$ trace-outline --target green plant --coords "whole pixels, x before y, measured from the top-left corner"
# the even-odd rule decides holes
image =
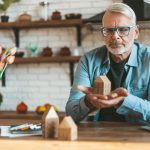
[[[0,11],[5,13],[3,14],[6,15],[6,12],[10,5],[13,3],[19,2],[21,0],[1,0],[0,3]]]

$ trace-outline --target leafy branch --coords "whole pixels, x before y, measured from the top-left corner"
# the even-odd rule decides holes
[[[0,7],[0,11],[6,13],[6,11],[12,3],[15,3],[21,1],[19,0],[1,0]]]

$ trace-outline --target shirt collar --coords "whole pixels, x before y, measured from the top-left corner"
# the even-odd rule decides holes
[[[106,54],[103,62],[103,66],[106,62],[106,64],[109,63],[110,65],[110,59],[109,52],[105,46]]]
[[[138,67],[138,62],[137,57],[138,59],[137,54],[137,47],[134,43],[131,49],[131,53],[128,60],[127,65],[135,67]]]

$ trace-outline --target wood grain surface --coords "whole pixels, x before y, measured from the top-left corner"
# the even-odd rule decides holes
[[[21,138],[5,138],[1,137],[0,140],[0,150],[53,150],[85,150],[83,149],[90,150],[134,150],[132,149],[139,150],[149,150],[150,148],[150,132],[140,129],[141,125],[135,125],[122,122],[100,122],[96,123],[90,122],[84,122],[78,125],[78,140],[76,141],[60,141],[56,139],[43,139],[42,136],[23,137]],[[19,123],[35,122],[36,123],[40,122],[40,119],[32,119],[34,120],[28,119],[30,120],[26,119],[21,118],[23,119],[0,119],[0,125],[7,125]]]

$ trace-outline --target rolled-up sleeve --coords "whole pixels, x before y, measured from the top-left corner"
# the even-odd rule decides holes
[[[88,73],[88,64],[85,56],[80,59],[82,60],[80,60],[75,73],[74,82],[70,92],[70,96],[68,101],[66,105],[66,114],[71,116],[74,120],[75,122],[79,122],[85,118],[88,114],[90,111],[88,107],[86,105],[84,101],[85,97],[85,94],[77,90],[76,87],[78,85],[82,85],[87,87],[91,87],[91,85]]]
[[[126,116],[129,122],[131,121],[133,122],[137,122],[138,120],[142,122],[143,121],[150,122],[150,101],[149,101],[145,99],[140,98],[131,94],[129,94],[124,100],[124,101],[121,106],[117,109],[117,113],[122,114]]]

